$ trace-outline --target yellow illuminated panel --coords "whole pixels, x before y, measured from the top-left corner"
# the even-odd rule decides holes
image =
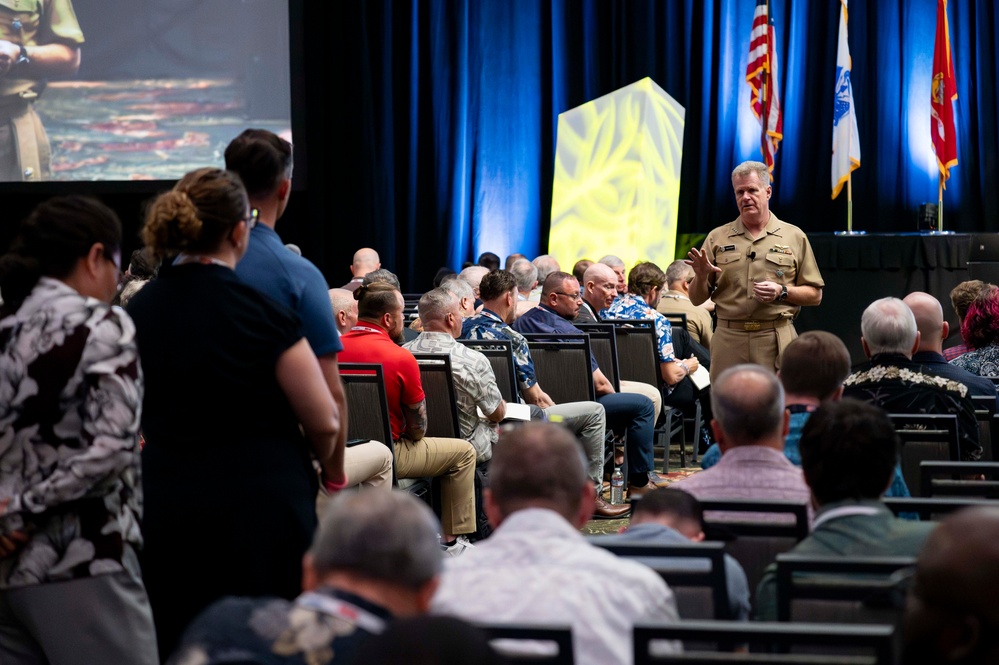
[[[684,118],[684,109],[649,77],[561,114],[558,122],[549,251],[566,271],[580,258],[599,259],[608,253],[620,256],[629,268],[639,260],[651,260],[664,269],[674,259]]]

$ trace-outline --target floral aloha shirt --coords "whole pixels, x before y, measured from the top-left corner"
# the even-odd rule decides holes
[[[31,539],[18,553],[0,560],[0,589],[82,578],[121,571],[127,543],[137,548],[142,542],[139,527],[141,500],[138,431],[143,388],[133,325],[128,315],[93,298],[85,298],[59,280],[42,278],[16,313],[0,320],[0,534],[25,530]]]

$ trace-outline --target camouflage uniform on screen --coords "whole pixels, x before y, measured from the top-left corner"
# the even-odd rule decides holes
[[[34,103],[46,86],[43,80],[21,77],[24,70],[31,67],[30,54],[25,53],[27,47],[59,43],[75,49],[83,43],[84,39],[70,0],[0,0],[0,39],[21,46],[21,56],[13,63],[5,76],[0,77],[0,181],[35,181],[47,179],[50,173],[50,147],[44,128],[33,107]]]

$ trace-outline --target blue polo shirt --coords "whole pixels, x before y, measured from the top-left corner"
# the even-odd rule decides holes
[[[302,322],[302,332],[317,357],[343,351],[330,303],[327,284],[322,274],[314,264],[286,248],[275,230],[263,224],[257,224],[251,232],[247,251],[236,267],[236,275],[245,282],[279,303],[294,310]]]
[[[528,334],[536,333],[547,334],[551,333],[558,334],[583,334],[582,332],[559,314],[545,305],[541,304],[539,306],[532,308],[516,319],[512,327],[518,332]],[[591,351],[591,371],[595,371],[599,368],[594,356]]]

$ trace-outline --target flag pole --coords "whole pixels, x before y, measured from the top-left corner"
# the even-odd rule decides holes
[[[853,234],[852,221],[852,171],[848,173],[847,180],[848,224],[847,232]]]
[[[938,198],[937,221],[937,232],[943,232],[943,197],[944,181],[942,172],[938,172]]]

